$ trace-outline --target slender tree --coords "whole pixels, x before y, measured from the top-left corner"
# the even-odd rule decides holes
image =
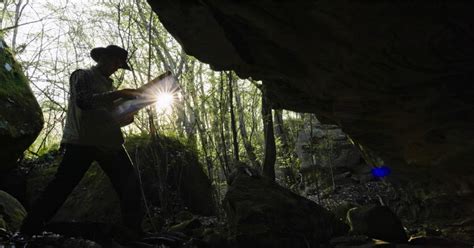
[[[233,149],[234,161],[237,162],[240,160],[239,157],[239,148],[237,132],[236,121],[234,109],[233,98],[234,100],[234,79],[233,75],[231,71],[230,70],[227,74],[228,77],[229,99],[231,123],[231,127],[233,144]]]
[[[275,138],[274,134],[272,116],[272,110],[271,103],[268,98],[266,90],[263,84],[262,91],[262,115],[264,131],[264,157],[262,170],[262,174],[270,179],[274,181],[275,179],[275,172],[276,150]]]
[[[284,125],[283,118],[283,110],[279,109],[280,110],[274,110],[274,124],[275,136],[278,141],[280,145],[279,157],[281,157],[278,167],[284,176],[288,181],[288,183],[293,183],[297,180],[291,168],[294,163],[294,153],[290,146],[288,138],[288,133]]]
[[[222,152],[223,158],[223,162],[224,162],[222,166],[223,171],[226,178],[228,180],[230,172],[230,166],[229,162],[227,145],[226,138],[227,137],[226,132],[227,122],[225,116],[226,112],[226,104],[224,104],[224,76],[222,71],[220,74],[220,88],[219,99],[220,121],[220,126],[219,124],[220,132],[220,137],[221,145],[220,145]]]
[[[255,153],[255,150],[247,133],[247,129],[245,121],[244,108],[242,104],[241,96],[241,92],[239,91],[239,87],[235,87],[235,97],[238,114],[239,126],[240,133],[242,141],[248,158],[253,167],[257,169],[261,169],[260,164]]]

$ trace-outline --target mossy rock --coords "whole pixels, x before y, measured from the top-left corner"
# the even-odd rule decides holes
[[[346,234],[348,227],[334,216],[331,212],[311,201],[292,192],[265,178],[253,173],[248,173],[249,170],[239,168],[231,177],[231,184],[224,199],[224,208],[227,215],[231,239],[240,247],[318,247],[318,244],[326,242],[332,237]]]
[[[4,228],[8,230],[13,232],[18,231],[22,223],[22,222],[26,215],[26,211],[20,202],[12,196],[5,192],[0,190],[0,228]]]
[[[0,147],[2,147],[0,154],[0,171],[5,171],[15,166],[15,162],[35,139],[41,130],[43,125],[43,118],[41,110],[32,92],[27,79],[24,75],[21,67],[18,62],[14,59],[13,55],[0,36],[0,132]]]
[[[82,179],[69,196],[66,201],[53,218],[53,221],[58,222],[78,221],[85,222],[94,222],[117,223],[121,222],[120,204],[117,195],[112,186],[107,176],[96,163],[93,163]],[[57,170],[58,164],[54,164],[48,167],[35,169],[28,178],[27,195],[28,204],[31,206],[34,201],[40,196],[46,186],[53,178]]]
[[[182,204],[181,207],[194,213],[204,215],[214,213],[215,209],[213,205],[212,188],[209,180],[205,174],[195,152],[177,139],[161,137],[161,143],[167,151],[168,166],[167,189],[172,192],[170,201],[174,204]],[[54,222],[67,222],[71,221],[84,222],[98,222],[120,224],[122,219],[118,197],[112,186],[108,177],[101,169],[98,164],[94,163],[53,218]],[[156,164],[153,163],[149,137],[136,137],[129,139],[127,147],[133,161],[141,171],[142,179],[142,184],[149,206],[160,206],[159,195],[159,179],[156,173]],[[46,186],[52,179],[62,158],[56,158],[44,166],[38,165],[29,175],[27,181],[27,201],[30,206],[42,192]]]
[[[204,172],[203,166],[199,161],[196,151],[184,141],[171,137],[161,136],[154,142],[147,136],[137,136],[127,139],[125,144],[132,158],[141,171],[143,184],[145,193],[149,199],[149,203],[158,206],[162,204],[159,201],[160,176],[157,174],[161,170],[166,170],[165,177],[167,187],[166,191],[170,193],[170,201],[177,205],[178,212],[184,208],[195,214],[208,216],[216,214],[216,210],[213,195],[213,189],[210,180]],[[166,168],[160,168],[157,164],[162,160],[167,165]]]

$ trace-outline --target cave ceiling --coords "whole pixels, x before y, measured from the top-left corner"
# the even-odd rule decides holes
[[[181,44],[187,53],[219,70],[234,70],[240,77],[261,80],[267,89],[274,107],[301,112],[310,112],[339,125],[355,141],[373,150],[389,163],[411,166],[460,166],[470,165],[474,158],[474,89],[473,85],[474,63],[474,1],[275,1],[159,0],[148,0],[164,26]]]

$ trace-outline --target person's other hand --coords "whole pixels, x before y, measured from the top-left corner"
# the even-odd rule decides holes
[[[128,125],[134,122],[134,117],[137,112],[132,112],[134,113],[131,113],[117,120],[120,127],[123,127]]]
[[[123,90],[118,90],[117,93],[120,98],[131,99],[135,99],[141,95],[141,92],[139,90],[133,89],[121,89]]]

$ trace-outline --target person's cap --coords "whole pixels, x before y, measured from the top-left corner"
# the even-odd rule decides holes
[[[90,55],[94,61],[98,62],[100,58],[104,56],[111,57],[115,57],[119,59],[123,62],[121,66],[119,68],[125,69],[127,70],[131,70],[131,69],[127,62],[128,52],[128,51],[118,46],[114,45],[110,45],[106,47],[98,47],[91,50]]]

